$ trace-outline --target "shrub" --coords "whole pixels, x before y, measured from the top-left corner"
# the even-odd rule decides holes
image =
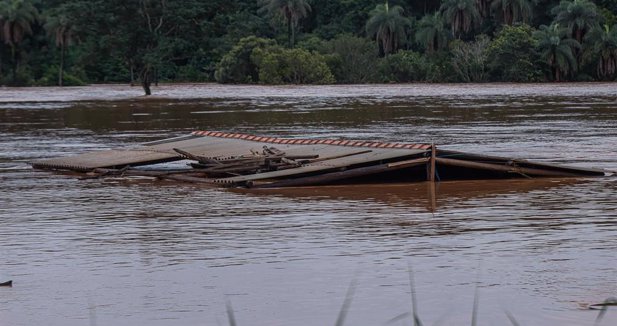
[[[540,81],[543,75],[539,57],[536,50],[538,41],[533,36],[533,28],[524,24],[513,26],[504,26],[489,45],[487,51],[488,68],[492,80],[499,81],[522,82],[527,82]]]
[[[275,42],[270,39],[259,38],[254,36],[244,38],[240,39],[238,43],[226,54],[222,58],[216,66],[215,77],[216,81],[220,83],[256,83],[259,79],[259,73],[257,67],[251,59],[252,52],[256,49],[263,49],[274,46]]]
[[[58,86],[58,66],[52,65],[47,68],[44,73],[43,76],[34,83],[37,86]],[[82,86],[87,84],[75,74],[68,71],[65,71],[63,75],[63,86]],[[81,74],[78,70],[76,74]]]
[[[424,80],[426,79],[427,69],[429,64],[425,58],[419,53],[411,51],[400,51],[394,54],[389,55],[381,59],[379,63],[379,71],[381,76],[385,82],[408,82]]]
[[[489,43],[489,39],[484,35],[479,35],[474,42],[464,42],[460,40],[453,41],[450,46],[451,54],[451,64],[458,77],[459,81],[468,82],[482,82],[487,80],[487,50]]]
[[[328,53],[326,60],[337,82],[342,83],[367,83],[377,81],[376,66],[378,59],[378,50],[376,44],[368,39],[352,36],[347,34],[343,34],[328,42]]]
[[[286,49],[279,47],[275,47],[268,49],[256,49],[252,56],[252,60],[258,66],[260,83],[271,84],[291,83],[296,84],[327,84],[334,83],[334,78],[326,63],[325,58],[320,54],[302,49]]]

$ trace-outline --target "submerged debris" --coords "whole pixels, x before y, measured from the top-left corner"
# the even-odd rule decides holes
[[[141,176],[185,182],[219,184],[228,186],[259,187],[264,188],[355,183],[429,181],[472,179],[492,179],[515,178],[605,176],[605,171],[535,163],[523,160],[481,155],[438,149],[433,145],[321,139],[288,139],[229,133],[200,131],[184,136],[143,144],[133,148],[86,153],[70,157],[48,159],[32,162],[33,168],[84,172],[82,179],[125,176]],[[190,160],[186,169],[147,169],[135,167],[179,160]]]

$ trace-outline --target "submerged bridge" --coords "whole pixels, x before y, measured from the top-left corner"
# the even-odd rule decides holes
[[[122,176],[140,175],[181,181],[220,184],[230,186],[259,187],[280,187],[351,183],[374,183],[478,179],[605,176],[606,171],[530,162],[525,160],[473,154],[439,149],[434,145],[348,140],[322,139],[292,139],[213,131],[197,131],[188,135],[142,144],[128,148],[92,152],[71,156],[31,161],[33,168],[81,172],[89,177]],[[189,159],[187,169],[149,168],[137,167]]]

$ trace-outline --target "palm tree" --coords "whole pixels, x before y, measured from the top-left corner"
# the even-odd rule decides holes
[[[560,27],[557,23],[550,26],[542,25],[539,30],[534,33],[534,37],[538,38],[538,48],[542,57],[551,69],[552,78],[556,81],[561,81],[563,76],[569,75],[577,70],[577,61],[575,57],[574,51],[581,48],[580,43],[569,36],[568,29]]]
[[[308,16],[308,14],[311,10],[311,7],[307,0],[264,0],[263,3],[262,9],[268,12],[271,16],[280,15],[285,19],[288,31],[288,42],[290,48],[294,46],[295,40],[295,30],[300,20]]]
[[[586,35],[585,41],[592,44],[590,54],[597,59],[596,73],[600,79],[611,79],[617,71],[617,24],[610,27],[605,24],[603,29],[596,29]]]
[[[406,38],[406,28],[410,26],[410,20],[402,15],[404,9],[400,6],[396,6],[390,7],[387,0],[385,4],[377,5],[370,13],[370,17],[366,24],[366,31],[371,37],[375,37],[378,44],[385,55],[395,52],[398,48],[400,40]]]
[[[536,1],[526,0],[493,0],[491,4],[491,8],[495,11],[496,15],[502,19],[503,23],[507,25],[511,25],[516,22],[528,23],[533,14],[533,6]]]
[[[445,26],[445,23],[443,18],[439,12],[435,12],[434,14],[424,16],[418,23],[418,29],[416,32],[415,37],[417,42],[424,46],[427,52],[431,53],[446,46],[450,35]]]
[[[596,28],[599,28],[599,22],[600,16],[598,13],[596,5],[588,0],[562,0],[559,5],[555,6],[551,11],[552,14],[556,16],[553,22],[567,27],[570,33],[573,38],[581,44],[585,35],[585,34]]]
[[[56,46],[60,48],[60,63],[58,81],[58,86],[63,86],[63,76],[66,48],[72,44],[74,37],[75,28],[67,14],[59,10],[58,12],[52,13],[48,16],[47,20],[44,26],[49,36],[55,40]]]
[[[481,20],[481,16],[475,3],[475,0],[445,0],[441,5],[440,9],[446,21],[451,25],[452,33],[455,37],[460,38],[462,34],[470,32],[473,26],[479,24]]]
[[[489,16],[490,12],[491,0],[476,0],[476,6],[480,15],[482,18],[486,18]]]
[[[2,16],[0,28],[0,37],[5,43],[11,47],[11,54],[13,62],[13,81],[16,81],[16,73],[18,65],[18,47],[25,35],[32,34],[31,24],[35,21],[38,15],[38,11],[29,0],[9,0],[0,7],[0,18]]]
[[[3,16],[7,10],[7,3],[3,2],[0,2],[0,42],[3,38],[2,28],[4,25],[4,18]],[[2,61],[2,54],[4,49],[1,41],[0,44],[0,83],[2,80],[1,76],[3,76],[2,69],[3,62]]]

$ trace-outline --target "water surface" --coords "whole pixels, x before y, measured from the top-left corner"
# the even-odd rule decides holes
[[[26,161],[121,146],[186,134],[194,130],[218,130],[297,138],[318,137],[433,143],[445,148],[572,165],[617,170],[617,100],[614,84],[591,84],[493,85],[399,85],[288,87],[197,85],[169,85],[155,89],[155,98],[141,98],[139,89],[122,86],[95,86],[79,88],[1,88],[0,95],[0,278],[14,279],[13,288],[0,288],[0,325],[227,325],[226,301],[231,302],[239,325],[334,325],[350,283],[355,280],[355,293],[347,317],[347,325],[381,325],[410,310],[409,264],[414,268],[420,318],[428,325],[470,325],[475,287],[479,288],[479,325],[511,325],[503,311],[510,311],[522,325],[593,325],[597,313],[585,308],[617,294],[617,178],[444,182],[433,188],[424,183],[257,191],[229,190],[145,179],[77,180],[75,176],[31,170]],[[615,325],[617,311],[609,311],[601,325]],[[392,325],[411,325],[410,318],[403,318]]]

